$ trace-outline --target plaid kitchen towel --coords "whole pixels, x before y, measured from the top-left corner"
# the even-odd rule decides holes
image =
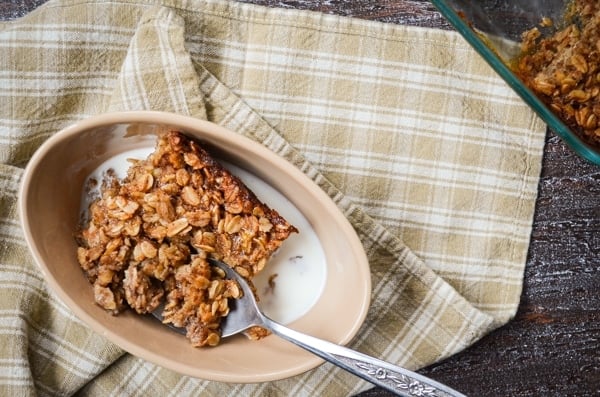
[[[263,395],[346,396],[371,386],[328,363],[293,378],[262,384],[226,384],[185,377],[130,355],[87,328],[48,290],[25,245],[16,214],[17,189],[24,165],[39,145],[58,130],[88,116],[112,110],[147,109],[171,111],[212,121],[260,142],[297,166],[327,192],[354,226],[369,257],[373,282],[372,303],[366,321],[350,347],[416,370],[454,354],[512,318],[519,303],[541,163],[545,126],[456,33],[373,22],[303,11],[276,9],[216,0],[144,2],[136,1],[51,0],[22,19],[0,24],[0,395],[144,395]]]

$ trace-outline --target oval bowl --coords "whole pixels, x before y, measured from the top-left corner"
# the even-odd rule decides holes
[[[340,344],[348,344],[364,321],[370,302],[371,283],[368,262],[362,246],[354,230],[335,204],[313,181],[291,164],[256,142],[210,122],[168,113],[141,111],[105,114],[84,120],[53,135],[36,151],[27,166],[21,182],[18,208],[26,240],[33,256],[49,286],[72,311],[93,330],[131,354],[182,374],[208,380],[241,383],[263,382],[281,379],[302,373],[323,363],[321,359],[275,336],[270,336],[258,341],[251,341],[240,335],[225,339],[215,348],[193,348],[185,337],[171,330],[151,317],[138,315],[128,310],[115,317],[94,304],[92,288],[77,263],[75,234],[80,225],[80,211],[85,180],[102,163],[129,150],[154,147],[157,135],[166,129],[176,129],[209,145],[217,156],[257,177],[289,200],[306,219],[316,234],[324,255],[325,277],[323,287],[315,303],[302,315],[288,325],[296,330]],[[260,197],[268,205],[276,209],[279,204]]]

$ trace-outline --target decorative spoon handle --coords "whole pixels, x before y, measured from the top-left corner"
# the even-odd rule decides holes
[[[264,325],[277,335],[309,351],[334,364],[382,388],[401,396],[410,397],[465,397],[464,395],[440,383],[414,372],[339,345],[310,336],[288,328],[263,316]]]

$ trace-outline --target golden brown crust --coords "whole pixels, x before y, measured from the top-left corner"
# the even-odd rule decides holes
[[[600,149],[600,29],[600,3],[596,0],[575,0],[566,16],[565,26],[558,30],[551,36],[543,38],[539,29],[535,28],[523,33],[522,55],[514,67],[515,72],[536,95],[583,140]],[[550,25],[548,21],[543,21],[542,26]]]
[[[187,329],[188,337],[194,346],[214,345],[218,343],[220,318],[228,313],[227,299],[240,297],[239,290],[231,286],[231,282],[223,279],[224,273],[212,271],[205,258],[210,256],[224,261],[250,281],[265,265],[271,255],[289,235],[297,230],[275,211],[264,204],[236,177],[223,167],[197,142],[176,131],[171,131],[159,137],[155,151],[145,160],[134,160],[124,181],[111,180],[103,183],[102,196],[90,206],[90,221],[79,235],[78,261],[93,285],[96,302],[102,307],[116,314],[128,307],[139,313],[151,313],[166,296],[164,321]],[[250,335],[256,339],[263,336],[263,332],[256,331]]]

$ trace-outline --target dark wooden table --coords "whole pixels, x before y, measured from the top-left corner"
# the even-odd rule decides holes
[[[470,396],[600,396],[600,167],[579,158],[558,138],[549,130],[547,137],[531,242],[525,273],[524,288],[519,310],[515,319],[505,326],[493,332],[470,348],[442,362],[419,371]],[[312,10],[384,22],[453,29],[427,0],[251,0],[246,2],[269,6]],[[0,19],[13,19],[23,15],[42,4],[46,0],[0,0]],[[390,394],[378,388],[362,393],[361,397],[384,397]]]

